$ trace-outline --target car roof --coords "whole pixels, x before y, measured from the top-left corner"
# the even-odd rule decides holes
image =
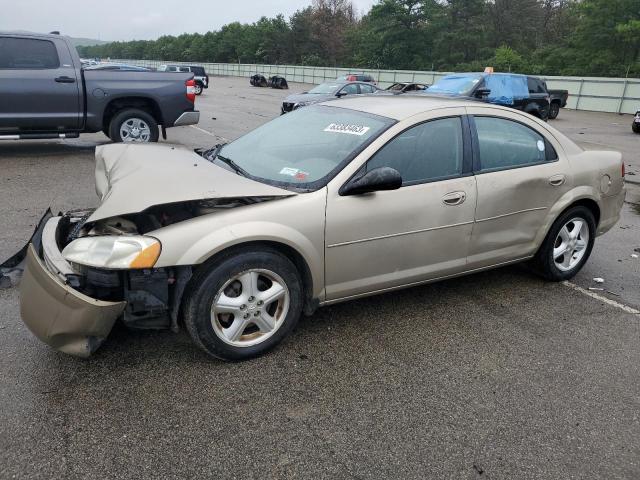
[[[418,114],[432,110],[450,107],[485,107],[489,109],[504,110],[506,108],[472,100],[467,100],[456,97],[451,97],[436,95],[421,94],[408,96],[396,95],[383,96],[379,95],[348,96],[339,100],[330,100],[321,104],[344,108],[394,119],[400,121]]]
[[[13,36],[30,37],[42,39],[53,39],[68,38],[68,35],[49,33],[41,33],[26,31],[17,30],[9,31],[4,31],[0,30],[0,35],[5,36]]]

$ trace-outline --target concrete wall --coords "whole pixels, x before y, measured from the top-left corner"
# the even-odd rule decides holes
[[[376,78],[380,87],[384,88],[395,82],[407,81],[431,84],[448,73],[445,72],[430,72],[418,71],[358,69],[279,65],[200,63],[210,75],[238,76],[247,78],[254,73],[260,73],[266,76],[281,75],[291,82],[318,84],[348,73],[367,73]],[[549,89],[567,89],[570,94],[567,107],[572,109],[624,113],[633,113],[640,108],[640,79],[540,76],[545,79]],[[164,63],[180,64],[185,62],[168,62],[145,60],[111,60],[154,68]]]

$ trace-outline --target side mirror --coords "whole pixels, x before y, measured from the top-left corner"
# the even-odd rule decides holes
[[[480,99],[488,97],[491,92],[491,89],[483,88],[476,90],[474,94],[475,97]]]
[[[398,171],[390,167],[380,167],[374,169],[359,177],[353,179],[343,186],[339,193],[344,196],[351,195],[355,195],[377,191],[390,190],[394,190],[400,188],[402,184],[402,177]]]
[[[340,91],[335,94],[336,97],[340,98],[344,96],[348,95],[348,93],[343,91]]]

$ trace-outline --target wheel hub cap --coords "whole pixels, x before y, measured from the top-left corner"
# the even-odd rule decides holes
[[[290,296],[289,291],[283,279],[274,272],[263,269],[253,269],[241,273],[226,282],[216,294],[211,307],[211,324],[216,335],[226,343],[238,347],[245,347],[255,345],[264,341],[275,333],[283,323],[289,310]]]
[[[553,256],[554,262],[557,268],[562,271],[569,271],[576,267],[580,262],[584,256],[589,242],[589,229],[587,223],[584,219],[576,217],[567,222],[560,230],[554,242]]]

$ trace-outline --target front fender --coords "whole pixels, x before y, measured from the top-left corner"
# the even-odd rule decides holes
[[[297,251],[307,264],[311,273],[311,279],[313,283],[313,295],[315,299],[321,295],[324,284],[324,266],[323,253],[313,241],[294,228],[279,223],[259,221],[249,221],[242,223],[237,223],[210,231],[185,248],[174,261],[169,261],[167,256],[163,259],[162,253],[156,266],[161,267],[168,261],[172,266],[179,265],[197,265],[203,263],[213,256],[229,248],[251,242],[273,242],[283,244]],[[172,243],[161,230],[152,234],[163,244],[163,254],[166,246]]]

